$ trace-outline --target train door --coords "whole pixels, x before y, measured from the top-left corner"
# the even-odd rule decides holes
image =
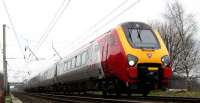
[[[100,79],[104,77],[103,68],[102,70],[101,61],[100,46],[96,41],[93,45],[92,49],[93,53],[92,54],[93,68],[93,74],[96,78]]]
[[[88,70],[89,78],[95,78],[97,74],[96,75],[95,61],[96,57],[95,56],[94,43],[92,43],[92,44],[89,48],[89,55],[88,53],[89,57],[89,66],[87,72]]]
[[[58,65],[60,64],[56,63],[55,64],[55,70],[53,80],[55,84],[59,83],[60,82],[58,76]]]
[[[93,73],[92,72],[93,68],[92,70],[93,66],[92,59],[92,51],[93,53],[92,49],[92,45],[91,45],[87,48],[86,55],[87,55],[86,62],[87,65],[85,66],[83,70],[87,72],[85,73],[86,77],[86,78],[90,78],[94,76],[92,75]],[[86,70],[84,70],[84,69],[85,69]]]
[[[105,37],[102,43],[102,47],[101,56],[102,54],[101,58],[102,56],[101,62],[103,70],[106,76],[107,73],[108,75],[109,70],[108,72],[107,68],[108,67],[107,63],[108,49],[108,43],[106,39]]]

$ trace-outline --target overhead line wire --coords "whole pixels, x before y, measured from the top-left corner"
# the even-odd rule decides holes
[[[121,3],[110,12],[101,19],[87,30],[88,31],[83,34],[85,34],[89,32],[90,31],[92,31],[90,30],[98,26],[98,24],[99,24],[109,17],[110,16],[115,12],[126,3],[127,3],[128,0],[125,0]]]
[[[117,11],[125,4],[126,4],[128,0],[125,0],[113,9],[107,14],[102,18],[99,20],[93,25],[88,29],[87,30],[87,31],[83,33],[83,35],[79,37],[79,40],[83,38],[84,36],[85,38],[85,35],[91,31],[93,30],[91,29],[93,29],[98,26],[98,25],[104,21],[110,16]],[[72,44],[77,43],[75,41],[70,44],[74,45]],[[77,41],[77,40],[76,39],[76,41]]]
[[[3,5],[5,9],[7,16],[11,25],[11,30],[13,31],[17,41],[18,46],[21,52],[22,56],[24,56],[23,48],[22,47],[20,43],[20,41],[15,28],[14,24],[12,20],[9,12],[6,4],[4,0],[2,0]],[[26,67],[28,67],[28,64],[26,60],[24,59],[23,59]],[[7,27],[8,27],[8,26],[7,25]],[[9,28],[10,28],[10,27],[9,26]]]
[[[50,22],[42,36],[40,38],[37,44],[36,45],[35,50],[36,48],[40,43],[49,29],[52,24],[55,20],[55,19],[59,12],[62,8],[65,3],[66,0],[63,0],[63,1],[59,7],[59,8],[56,13],[55,13],[53,17],[54,17]]]
[[[19,38],[16,31],[15,27],[13,23],[10,15],[6,4],[4,0],[2,0],[3,5],[5,9],[6,13],[10,23],[15,36],[17,41],[18,46],[20,49],[22,56],[24,56],[24,54],[22,46],[21,46]],[[26,61],[25,60],[25,62],[26,62]]]
[[[141,1],[139,0],[138,0],[126,8],[118,14],[112,18],[107,21],[106,23],[95,30],[89,35],[87,36],[89,36],[94,33],[97,32],[109,24],[120,16],[133,7],[138,3]],[[83,40],[83,39],[82,38],[82,40]]]
[[[89,35],[88,34],[87,38],[83,38],[82,40],[83,40],[87,39],[90,35],[96,32],[97,32],[103,28],[107,25],[109,24],[123,14],[133,7],[142,0],[138,0],[126,8],[121,12],[109,20],[108,19],[108,23],[107,21],[106,23],[95,30]],[[77,45],[81,43],[83,41],[81,41],[77,43]]]
[[[110,20],[100,27],[96,29],[93,33],[99,31],[100,30],[109,24],[120,16],[133,7],[138,3],[141,1],[139,0],[138,0],[132,4],[125,9],[117,15],[114,17],[110,19]]]
[[[35,50],[38,51],[47,38],[50,33],[55,26],[55,25],[61,16],[69,5],[71,1],[72,0],[68,0],[67,4],[66,4],[62,10],[61,9],[62,7],[59,8],[55,16],[52,20],[52,21],[49,25],[49,29],[43,34],[45,36],[41,36],[45,38],[42,40],[42,38],[40,42],[39,40],[38,46],[39,47]],[[59,13],[60,9],[61,11],[59,15]],[[56,21],[53,22],[54,19]],[[63,1],[65,2],[67,0]]]

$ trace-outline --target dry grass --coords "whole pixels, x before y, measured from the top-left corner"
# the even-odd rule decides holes
[[[153,91],[148,95],[151,96],[162,96],[177,97],[199,97],[200,99],[200,91]]]

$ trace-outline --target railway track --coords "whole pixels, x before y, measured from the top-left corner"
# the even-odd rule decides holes
[[[110,96],[105,98],[105,97],[97,95],[86,95],[88,96],[82,95],[62,95],[44,94],[35,94],[31,93],[33,94],[27,94],[33,96],[50,100],[55,101],[61,102],[74,103],[157,103],[155,102],[160,103],[200,103],[200,98],[196,98],[182,97],[171,97],[153,96],[144,97],[138,96],[133,96],[129,97],[125,96],[118,97],[114,96]]]
[[[108,98],[97,97],[91,96],[72,96],[60,95],[44,94],[39,94],[41,95],[35,94],[30,94],[28,95],[39,97],[39,98],[50,99],[53,101],[63,102],[72,103],[141,103],[141,101],[131,100],[132,101],[124,99]]]

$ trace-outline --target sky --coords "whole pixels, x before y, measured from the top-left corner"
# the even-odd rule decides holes
[[[163,20],[163,14],[166,10],[166,6],[167,2],[174,0],[0,0],[0,33],[1,47],[2,49],[2,27],[1,25],[6,24],[7,48],[8,74],[10,82],[15,82],[22,81],[31,77],[46,69],[49,65],[59,59],[52,47],[54,47],[59,54],[64,57],[78,48],[119,24],[128,21],[139,21],[147,23],[153,20]],[[179,0],[182,4],[187,13],[191,13],[195,15],[196,20],[199,26],[200,20],[200,6],[199,8],[200,0]],[[24,60],[24,54],[27,58],[30,53],[28,49],[25,52],[25,47],[29,47],[39,59],[37,62],[34,57],[28,59]],[[45,39],[44,38],[42,44],[38,49],[38,42],[43,35],[47,35]],[[11,19],[12,23],[9,21],[4,4],[5,3]],[[200,35],[197,36],[197,40],[200,40]],[[53,25],[49,25],[52,21]],[[130,8],[133,4],[134,6]],[[16,36],[18,39],[17,41]]]

